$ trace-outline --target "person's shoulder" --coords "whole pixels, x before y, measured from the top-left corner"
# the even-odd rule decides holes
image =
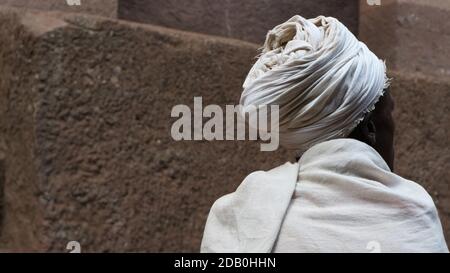
[[[400,180],[400,184],[397,184],[396,187],[398,196],[405,200],[408,205],[404,208],[411,213],[422,215],[427,214],[437,214],[436,206],[432,197],[426,189],[420,184],[416,182],[402,177],[398,175],[395,176]]]
[[[229,202],[231,198],[241,195],[249,193],[247,192],[257,191],[264,185],[278,181],[284,181],[288,183],[293,182],[295,183],[298,175],[299,164],[297,163],[286,162],[286,163],[276,167],[269,170],[260,170],[254,171],[247,175],[241,183],[237,188],[235,192],[227,194],[223,196],[215,202],[219,204],[225,202]]]
[[[258,170],[251,173],[244,179],[244,181],[250,179],[258,178],[268,176],[272,177],[289,175],[290,174],[294,174],[296,175],[298,171],[299,165],[296,161],[296,163],[287,162],[279,166],[273,168],[269,170]]]
[[[282,185],[295,183],[297,179],[299,167],[299,164],[297,163],[286,162],[285,164],[279,166],[272,169],[266,171],[262,170],[255,171],[251,173],[245,178],[236,191],[236,192],[253,190],[256,192],[262,189],[260,188],[275,185],[280,186]]]

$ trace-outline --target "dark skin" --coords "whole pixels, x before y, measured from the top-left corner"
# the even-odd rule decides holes
[[[394,170],[394,147],[393,143],[394,137],[395,125],[392,113],[394,109],[394,101],[388,89],[383,97],[382,96],[376,105],[374,110],[368,114],[365,118],[352,132],[348,137],[358,140],[367,144],[376,150],[386,162],[392,171]]]

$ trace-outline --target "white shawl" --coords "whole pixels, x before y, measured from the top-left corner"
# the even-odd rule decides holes
[[[289,163],[267,172],[260,171],[250,174],[234,193],[229,194],[216,201],[211,210],[206,225],[201,248],[201,252],[369,252],[374,250],[378,252],[448,252],[437,210],[430,196],[421,186],[392,173],[380,155],[368,145],[352,139],[338,139],[317,144],[303,154],[299,162],[294,164]]]

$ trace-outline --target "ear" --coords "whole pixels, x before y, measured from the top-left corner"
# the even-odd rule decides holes
[[[370,112],[369,114],[365,120],[364,120],[361,128],[362,130],[362,134],[366,141],[370,146],[375,146],[376,142],[377,142],[376,135],[376,127],[371,114]]]

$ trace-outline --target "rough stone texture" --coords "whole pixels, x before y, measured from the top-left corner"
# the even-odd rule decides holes
[[[2,155],[0,155],[0,233],[1,235],[3,224],[4,210],[3,206],[4,202],[4,184],[5,176],[4,159]]]
[[[360,7],[360,38],[381,58],[386,59],[390,68],[414,73],[419,72],[448,78],[450,74],[450,19],[450,1],[400,0],[382,0],[381,6],[369,6],[361,0]]]
[[[228,0],[224,1],[210,0],[120,0],[118,10],[119,18],[133,21],[142,22],[190,31],[235,38],[260,44],[263,43],[268,30],[297,14],[307,18],[312,18],[320,15],[333,16],[342,20],[355,34],[358,30],[358,0],[304,0],[300,1],[282,0],[270,0],[266,1],[256,0]]]
[[[80,0],[81,4],[80,6],[72,6],[68,5],[66,0],[0,0],[0,5],[10,6],[14,7],[31,9],[46,10],[55,10],[67,12],[79,12],[91,14],[104,16],[113,18],[117,18],[117,12],[118,0]]]
[[[1,11],[0,16],[0,123],[0,154],[4,154],[4,209],[3,226],[0,236],[0,248],[8,250],[64,251],[68,241],[76,240],[81,243],[83,251],[198,251],[205,221],[210,207],[217,198],[234,190],[247,174],[257,169],[269,169],[293,158],[286,152],[260,153],[258,144],[245,142],[174,142],[169,134],[174,119],[170,117],[171,108],[177,104],[193,105],[193,96],[202,96],[205,104],[236,104],[240,95],[242,82],[256,56],[256,45],[238,41],[86,16],[55,13],[40,13]],[[450,235],[449,146],[449,83],[427,77],[394,73],[392,91],[397,101],[396,116],[398,120],[397,151],[397,168],[400,174],[422,183],[432,194],[439,207],[448,239]]]
[[[35,13],[13,17],[8,14],[1,14],[2,36],[0,68],[10,74],[2,77],[1,101],[4,105],[0,114],[2,138],[6,144],[5,221],[0,243],[10,249],[45,248],[54,251],[63,251],[68,240],[78,240],[85,251],[197,251],[208,211],[213,201],[225,193],[232,191],[248,173],[258,168],[268,169],[282,163],[283,153],[263,154],[259,153],[259,145],[239,142],[174,142],[170,136],[171,123],[176,120],[170,118],[171,108],[178,103],[192,105],[194,96],[202,96],[205,104],[233,104],[238,101],[242,82],[256,53],[256,46],[246,43],[196,35],[190,35],[147,26],[135,26],[81,16],[69,17],[57,14],[67,21],[55,20],[52,15]],[[32,23],[49,20],[59,28],[50,27],[45,34],[41,28],[37,33],[28,25],[32,16]]]
[[[424,186],[433,198],[438,208],[445,231],[447,242],[450,242],[450,138],[450,89],[450,81],[444,81],[440,78],[436,78],[419,74],[403,73],[394,73],[391,89],[396,102],[395,118],[396,122],[396,172],[403,176]]]

